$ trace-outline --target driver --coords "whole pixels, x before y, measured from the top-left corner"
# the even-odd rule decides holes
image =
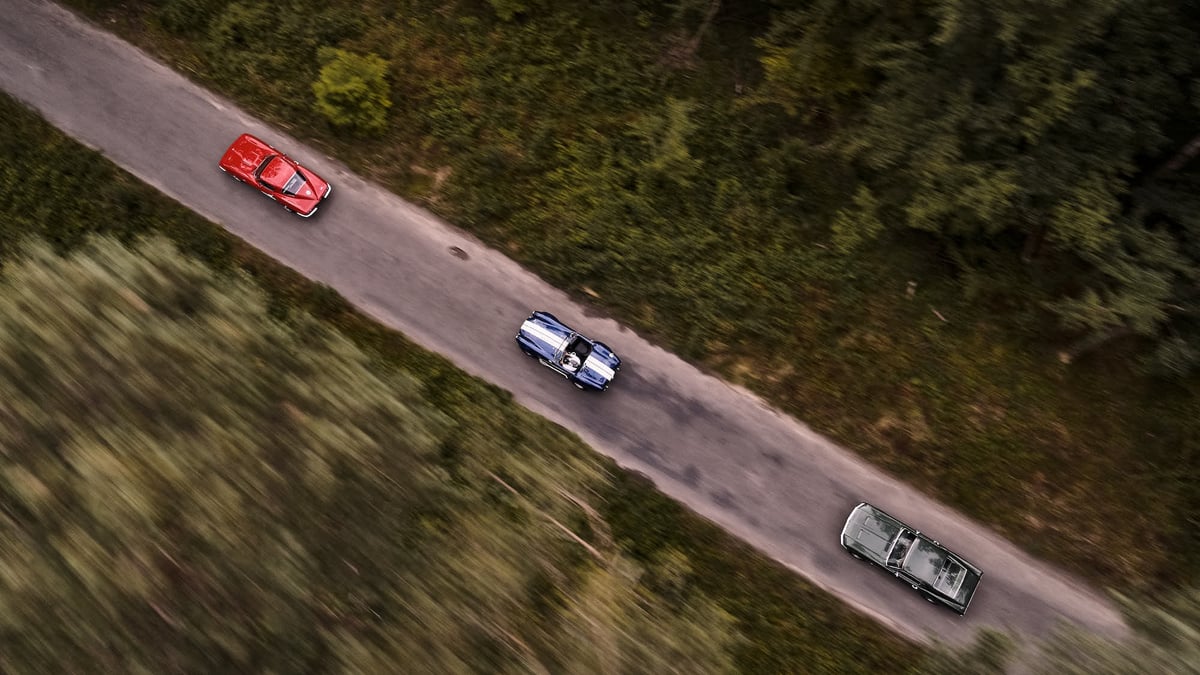
[[[562,364],[565,368],[573,372],[577,370],[581,366],[581,361],[578,355],[573,351],[567,351],[563,358]]]

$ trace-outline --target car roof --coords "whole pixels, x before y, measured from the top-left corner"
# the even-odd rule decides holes
[[[278,188],[282,188],[297,172],[294,166],[281,155],[277,154],[263,169],[258,177],[265,182]]]

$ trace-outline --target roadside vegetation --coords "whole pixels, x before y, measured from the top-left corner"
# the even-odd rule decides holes
[[[1132,634],[1122,639],[1103,637],[1070,628],[1061,629],[1048,636],[1033,650],[1020,651],[1010,637],[993,631],[982,631],[972,644],[959,649],[938,651],[920,667],[921,675],[992,675],[1000,673],[1018,672],[1033,675],[1176,675],[1196,672],[1200,657],[1200,592],[1193,585],[1178,591],[1154,598],[1133,599],[1117,596]]]
[[[1200,571],[1200,379],[1200,281],[1195,111],[1200,15],[1185,1],[1040,3],[939,0],[798,3],[789,11],[772,2],[648,2],[288,0],[283,5],[211,0],[69,0],[77,7],[199,80],[441,214],[696,363],[745,385],[879,465],[971,514],[1031,550],[1103,585],[1141,592],[1195,579]]]
[[[279,265],[80,146],[7,97],[0,100],[0,251],[0,670],[7,672],[394,672],[398,664],[420,672],[914,672],[924,653],[781,567],[588,449],[574,435],[518,407],[507,393],[478,380],[355,312],[335,293]]]

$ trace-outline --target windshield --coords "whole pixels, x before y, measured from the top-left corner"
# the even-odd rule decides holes
[[[271,162],[277,155],[268,155],[260,164],[257,168],[255,172],[256,177],[260,176],[269,165]]]
[[[286,182],[281,191],[286,195],[293,196],[299,194],[300,190],[304,187],[305,181],[303,177],[299,172],[295,172],[290,179]]]
[[[900,566],[905,559],[907,553],[915,538],[915,534],[908,530],[903,530],[897,538],[890,551],[887,560],[889,566],[896,567]]]

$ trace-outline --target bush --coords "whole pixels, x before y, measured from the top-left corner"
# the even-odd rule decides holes
[[[510,21],[516,16],[526,12],[528,8],[526,4],[520,0],[489,0],[489,2],[500,19],[504,21]]]
[[[156,10],[156,17],[162,26],[173,33],[184,35],[202,34],[209,26],[212,19],[220,14],[224,7],[224,0],[168,0]]]
[[[313,85],[317,111],[336,126],[345,127],[360,133],[382,131],[386,125],[386,114],[392,104],[388,96],[388,86],[385,79],[388,63],[374,54],[360,55],[334,48],[322,47],[317,54],[322,66],[319,78]]]

